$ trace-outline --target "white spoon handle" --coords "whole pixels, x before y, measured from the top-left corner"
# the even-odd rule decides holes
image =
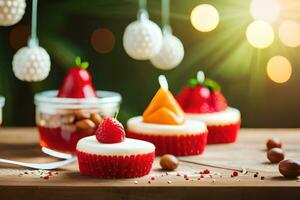
[[[0,159],[0,163],[12,164],[15,165],[22,166],[30,168],[38,169],[42,169],[47,170],[59,168],[75,161],[76,161],[77,157],[76,158],[75,156],[68,159],[61,161],[54,162],[48,163],[44,163],[40,164],[36,163],[29,163],[16,161],[4,159]]]
[[[59,158],[62,159],[69,159],[75,156],[72,154],[63,153],[52,150],[45,147],[42,147],[41,149],[43,153],[44,153],[53,157]]]

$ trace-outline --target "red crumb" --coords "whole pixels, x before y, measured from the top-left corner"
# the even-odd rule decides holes
[[[49,178],[48,174],[47,176],[42,177],[46,180],[50,179]]]
[[[233,171],[231,175],[231,177],[235,177],[238,176],[238,172],[237,171]]]
[[[151,177],[151,180],[155,180],[155,177]]]
[[[203,172],[203,174],[209,174],[211,172],[207,169],[204,169]]]
[[[204,178],[203,174],[202,176],[201,174],[200,178]]]

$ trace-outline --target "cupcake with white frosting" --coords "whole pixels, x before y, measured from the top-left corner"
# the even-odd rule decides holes
[[[131,178],[145,176],[150,172],[155,156],[155,146],[148,142],[129,138],[125,138],[125,132],[123,126],[116,120],[112,118],[105,118],[96,131],[96,135],[83,138],[78,142],[76,151],[78,158],[80,172],[84,175],[102,178]]]
[[[210,79],[205,79],[204,74],[201,70],[197,75],[197,79],[191,79],[188,86],[181,91],[177,97],[178,102],[187,115],[187,118],[190,119],[197,120],[199,123],[204,122],[206,123],[208,130],[208,144],[227,143],[231,143],[236,141],[237,135],[240,128],[241,120],[241,114],[239,110],[235,108],[228,106],[227,101],[221,92],[220,86],[214,81]]]
[[[205,148],[207,140],[207,129],[205,123],[187,119],[186,118],[185,114],[178,104],[176,100],[168,89],[168,85],[164,76],[160,76],[159,80],[161,87],[155,95],[144,112],[142,116],[133,117],[127,121],[127,133],[128,137],[144,140],[154,144],[156,148],[156,155],[171,154],[181,156],[201,154]]]

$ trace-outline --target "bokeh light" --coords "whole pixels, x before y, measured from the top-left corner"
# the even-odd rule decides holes
[[[271,25],[263,21],[254,21],[247,27],[246,34],[247,39],[251,45],[257,48],[266,48],[272,44],[274,40],[274,33],[273,29]]]
[[[279,0],[252,0],[250,7],[250,12],[252,16],[255,20],[262,20],[268,22],[273,22],[277,19],[279,18],[280,12],[280,5],[278,1]]]
[[[21,48],[22,47],[27,45],[28,40],[31,30],[30,32],[30,27],[27,25],[15,25],[11,30],[9,36],[9,41],[12,48],[17,49]]]
[[[113,33],[109,29],[105,28],[99,28],[92,33],[91,38],[91,44],[95,51],[99,53],[109,53],[114,48],[115,44],[115,37]]]
[[[275,82],[278,83],[283,83],[288,81],[289,80],[292,73],[292,68],[291,64],[288,59],[282,56],[274,56],[268,61],[267,68],[267,73],[270,79]]]
[[[290,20],[287,20],[280,23],[278,31],[279,37],[279,38],[283,44],[289,47],[296,47],[300,45],[300,24],[294,21]]]
[[[190,18],[193,27],[199,31],[203,32],[207,32],[211,31],[215,29],[219,23],[219,14],[216,8],[211,5],[207,4],[202,4],[197,6],[192,10]]]

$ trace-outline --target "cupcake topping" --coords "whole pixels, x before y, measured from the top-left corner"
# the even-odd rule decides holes
[[[123,142],[125,138],[125,131],[123,125],[118,121],[114,118],[108,117],[106,118],[104,118],[102,122],[99,126],[95,133],[96,134],[96,138],[100,143],[104,143],[108,144],[117,143]]]
[[[184,113],[177,102],[174,97],[168,89],[168,84],[166,79],[165,76],[161,75],[160,77],[159,75],[159,82],[161,87],[157,92],[146,109],[143,114],[143,122],[148,123],[158,124],[177,125],[182,125],[185,121],[185,115]]]
[[[81,62],[81,61],[80,57],[76,57],[76,67],[72,67],[68,72],[63,81],[61,85],[58,93],[58,97],[71,98],[85,98],[96,97],[96,93],[93,85],[91,76],[87,70],[88,66],[88,62]]]
[[[197,75],[197,79],[194,78],[189,81],[189,85],[182,90],[177,97],[178,102],[182,108],[186,113],[210,113],[223,111],[227,109],[227,102],[225,98],[221,92],[221,88],[218,83],[210,79],[205,78],[203,71],[199,71]]]

